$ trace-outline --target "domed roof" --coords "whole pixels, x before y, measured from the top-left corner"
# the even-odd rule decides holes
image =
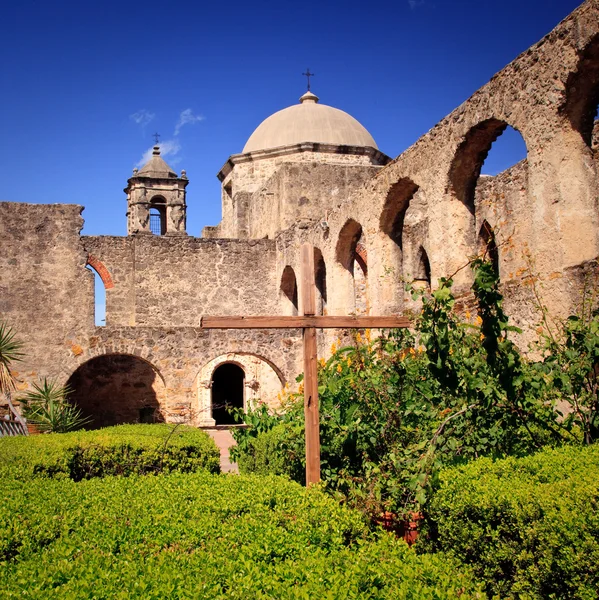
[[[177,178],[177,174],[172,169],[160,156],[160,148],[157,144],[153,149],[152,155],[150,159],[137,173],[137,177],[162,178]]]
[[[244,154],[250,152],[297,144],[305,142],[378,148],[370,133],[355,119],[345,112],[327,105],[318,104],[319,98],[309,91],[300,98],[300,103],[276,112],[261,123],[249,138],[243,150]]]

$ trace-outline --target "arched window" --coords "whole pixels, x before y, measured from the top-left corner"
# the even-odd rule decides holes
[[[429,259],[425,249],[421,246],[418,252],[413,284],[415,288],[425,289],[430,292],[431,286],[431,269]]]
[[[231,425],[241,423],[240,419],[231,414],[231,409],[245,409],[245,372],[239,365],[232,363],[224,363],[215,369],[212,376],[212,417],[215,421],[216,425]]]
[[[479,123],[468,132],[459,146],[452,162],[449,176],[450,186],[453,193],[467,208],[474,216],[475,208],[475,190],[484,165],[484,174],[495,175],[518,163],[527,156],[526,144],[521,134],[507,123],[498,119],[492,118]],[[501,141],[495,143],[501,135]],[[492,145],[494,149],[490,155]]]
[[[351,285],[353,288],[353,305],[352,309],[357,314],[368,314],[368,275],[366,263],[366,243],[362,227],[358,222],[353,219],[348,219],[340,233],[336,248],[336,256],[339,263],[348,271],[351,276]]]
[[[95,326],[104,326],[106,323],[106,290],[114,288],[114,284],[111,276],[105,265],[97,258],[89,253],[87,260],[86,266],[94,275],[94,304]]]
[[[296,316],[298,313],[298,291],[295,273],[292,267],[288,265],[285,268],[282,275],[280,288],[282,296],[284,300],[284,311],[291,316]]]
[[[165,199],[159,196],[151,198],[150,205],[150,230],[153,235],[164,235],[166,232],[166,203]]]
[[[322,315],[326,314],[327,298],[327,285],[326,278],[327,274],[325,261],[321,251],[315,247],[314,252],[315,284],[316,290],[316,315]]]

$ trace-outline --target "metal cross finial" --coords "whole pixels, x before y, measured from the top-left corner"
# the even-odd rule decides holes
[[[306,72],[301,74],[307,77],[307,91],[310,91],[310,77],[314,76],[316,74],[310,72],[309,67]]]
[[[156,134],[153,134],[155,139],[155,143],[157,146],[159,142],[159,138],[161,137],[158,133],[154,133]]]

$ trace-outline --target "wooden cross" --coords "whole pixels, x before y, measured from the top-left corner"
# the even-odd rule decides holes
[[[200,327],[206,329],[276,329],[299,328],[303,329],[305,434],[306,446],[306,486],[320,481],[320,450],[316,329],[327,328],[405,328],[411,326],[408,318],[396,316],[316,316],[314,258],[314,247],[304,243],[301,247],[301,261],[300,272],[302,307],[303,316],[232,316],[202,317]]]

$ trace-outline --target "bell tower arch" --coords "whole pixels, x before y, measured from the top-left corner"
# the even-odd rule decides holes
[[[139,170],[134,168],[132,177],[128,179],[128,183],[124,191],[127,195],[127,235],[140,234],[171,235],[186,235],[186,188],[189,182],[184,169],[179,177],[164,160],[160,155],[160,145],[154,145],[151,159]]]

